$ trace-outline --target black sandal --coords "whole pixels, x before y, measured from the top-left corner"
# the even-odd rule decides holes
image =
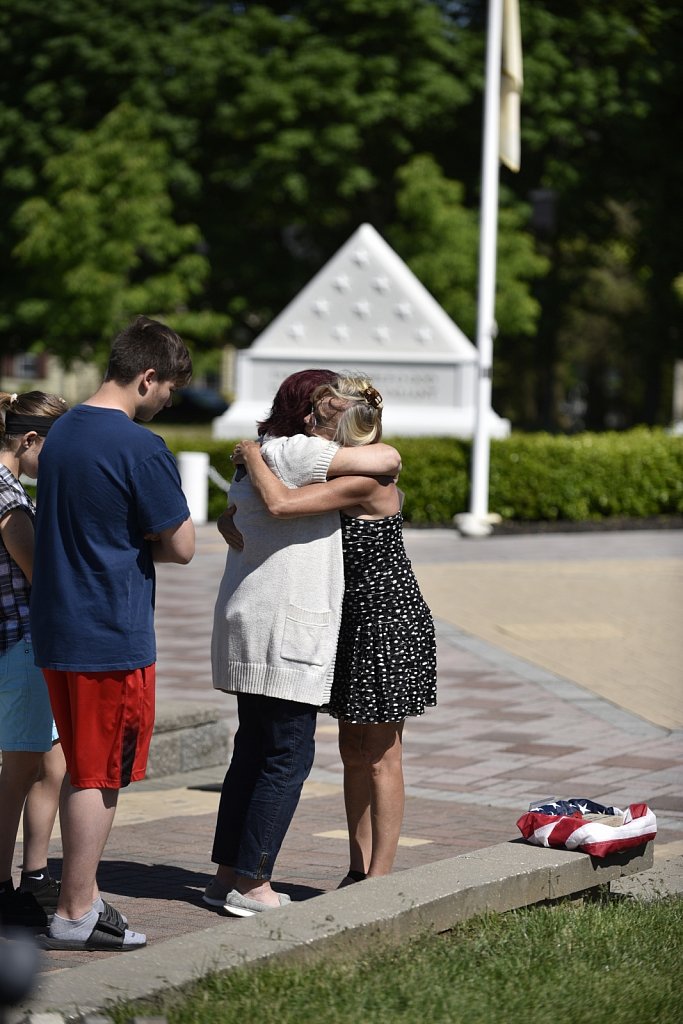
[[[89,937],[85,939],[71,939],[54,937],[48,934],[43,939],[42,944],[44,948],[56,950],[87,951],[127,951],[142,948],[146,943],[146,937],[143,936],[145,942],[125,944],[126,928],[117,922],[117,917],[122,919],[119,912],[109,905],[105,905],[105,910],[99,913],[98,918]]]
[[[99,915],[99,919],[109,924],[112,924],[125,931],[128,925],[128,920],[112,905],[102,899],[103,909]]]

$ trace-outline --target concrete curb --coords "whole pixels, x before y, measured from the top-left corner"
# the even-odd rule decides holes
[[[155,723],[147,770],[147,778],[154,779],[204,768],[227,764],[229,759],[231,732],[225,714],[212,707],[197,707],[187,702],[172,700],[157,701]]]
[[[653,843],[635,852],[599,861],[581,853],[535,847],[515,840],[327,893],[310,900],[286,906],[276,913],[239,921],[233,920],[108,960],[105,971],[98,960],[66,971],[41,976],[31,1001],[13,1010],[9,1024],[35,1020],[35,1014],[56,1009],[71,1018],[124,1001],[146,998],[191,983],[212,972],[259,965],[271,959],[299,963],[357,954],[382,942],[393,944],[425,932],[442,932],[464,920],[486,912],[500,912],[579,893],[653,866]]]

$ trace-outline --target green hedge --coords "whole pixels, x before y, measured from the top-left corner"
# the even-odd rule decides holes
[[[643,428],[623,433],[582,434],[569,437],[542,435],[514,435],[505,442],[497,442],[491,449],[490,506],[505,518],[524,520],[596,520],[612,516],[641,517],[683,513],[683,438],[670,436],[663,431]]]
[[[641,517],[683,513],[683,439],[658,430],[641,428],[627,432],[557,436],[545,434],[513,434],[508,440],[491,442],[489,492],[489,509],[508,519],[527,521],[571,521],[596,520],[612,516]],[[471,443],[452,438],[386,438],[400,450],[404,464],[399,485],[406,495],[404,509],[406,519],[416,525],[447,525],[455,514],[467,510],[470,478]],[[211,464],[227,480],[232,472],[229,457],[234,441],[173,441],[173,450],[208,450]],[[209,516],[214,520],[225,506],[225,493],[210,483]]]

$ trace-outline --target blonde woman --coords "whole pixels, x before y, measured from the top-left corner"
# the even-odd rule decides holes
[[[344,793],[350,845],[350,868],[341,886],[392,871],[404,810],[404,787],[402,769],[402,736],[405,717],[421,715],[426,707],[436,705],[436,659],[433,620],[420,592],[403,545],[400,493],[394,479],[367,477],[341,477],[327,482],[289,490],[267,467],[255,442],[243,441],[235,447],[235,461],[243,461],[270,514],[278,518],[316,515],[334,510],[341,511],[345,588],[333,686],[328,711],[339,720],[339,745],[344,768]],[[380,441],[382,398],[368,379],[348,376],[316,389],[307,421],[308,432],[352,447]]]
[[[22,474],[35,479],[43,442],[54,421],[68,409],[62,398],[35,391],[18,395],[0,394],[0,746],[2,753],[0,785],[0,919],[4,924],[45,925],[56,908],[59,884],[51,878],[47,866],[48,844],[57,813],[60,789],[65,771],[64,759],[54,725],[47,688],[41,670],[35,666],[29,621],[29,599],[33,568],[35,504],[18,479]],[[23,868],[18,892],[14,887],[12,872],[14,851],[22,810],[24,819]]]

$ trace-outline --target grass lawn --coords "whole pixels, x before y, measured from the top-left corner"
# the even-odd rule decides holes
[[[421,1024],[574,1024],[681,1024],[683,1017],[683,900],[670,898],[648,903],[606,897],[600,903],[533,908],[470,920],[445,935],[429,935],[398,947],[378,948],[374,954],[346,962],[332,960],[309,966],[269,966],[208,977],[180,994],[171,994],[161,1003],[121,1007],[111,1013],[117,1024],[124,1024],[134,1013],[165,1013],[170,1024]]]

